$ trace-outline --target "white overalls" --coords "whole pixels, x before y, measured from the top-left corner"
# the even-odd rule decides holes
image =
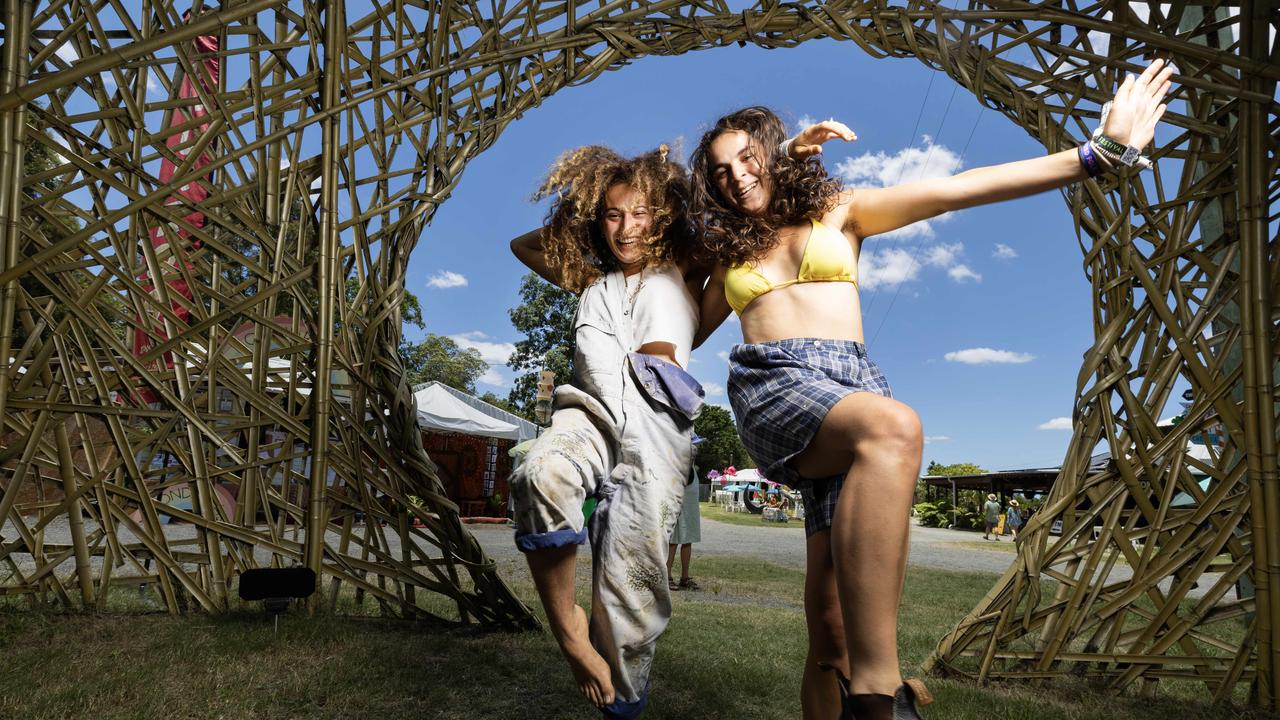
[[[630,352],[635,347],[625,280],[621,272],[613,272],[588,287],[580,298],[575,324],[574,381],[555,390],[551,426],[541,435],[512,479],[517,545],[526,552],[584,542],[590,535],[593,563],[593,586],[590,631],[591,643],[611,667],[616,700],[603,711],[610,718],[637,718],[647,702],[648,680],[656,642],[670,619],[671,606],[666,574],[667,540],[681,510],[685,484],[692,467],[692,419],[700,407],[702,391],[695,381],[674,364]],[[583,503],[589,496],[599,499],[588,528],[584,526]],[[670,339],[675,344],[688,349],[693,337]],[[683,290],[668,302],[693,302]]]

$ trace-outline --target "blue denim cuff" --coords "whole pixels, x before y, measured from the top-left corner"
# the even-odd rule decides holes
[[[578,545],[586,543],[588,535],[587,530],[584,528],[578,532],[571,529],[564,529],[543,533],[534,533],[516,534],[515,542],[519,550],[525,552],[562,547],[573,544]]]
[[[647,705],[648,689],[646,688],[637,700],[629,702],[617,700],[601,709],[604,717],[610,720],[634,720],[640,716]]]

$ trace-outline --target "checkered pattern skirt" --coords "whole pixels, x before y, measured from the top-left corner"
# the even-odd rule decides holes
[[[867,357],[865,345],[856,341],[798,338],[761,343],[736,345],[730,355],[729,397],[744,445],[766,477],[799,489],[805,502],[806,528],[810,534],[829,527],[842,478],[802,479],[788,463],[794,457],[807,448],[830,409],[845,396],[858,392],[869,392],[892,398],[891,389],[878,366]]]

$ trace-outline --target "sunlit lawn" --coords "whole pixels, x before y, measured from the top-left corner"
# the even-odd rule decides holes
[[[277,635],[268,620],[252,607],[228,616],[137,614],[136,593],[125,591],[113,605],[132,607],[134,612],[103,615],[60,615],[23,611],[12,600],[0,606],[0,718],[528,718],[597,718],[580,699],[549,635],[442,631],[411,623],[370,618],[285,615]],[[682,720],[709,718],[799,718],[799,669],[805,652],[801,573],[746,558],[703,557],[698,560],[703,591],[675,593],[673,620],[658,649],[648,718]],[[1161,684],[1154,699],[1109,696],[1081,683],[1039,687],[1017,685],[980,688],[958,680],[930,679],[929,684],[939,701],[926,714],[932,720],[1203,718],[1261,717],[1186,701],[1202,692],[1202,686]],[[943,633],[991,587],[993,576],[911,569],[902,614],[901,644],[904,666],[912,675]],[[501,560],[501,569],[521,597],[532,602],[535,595],[521,562]],[[584,603],[588,569],[583,562],[578,581]]]
[[[803,529],[804,521],[793,517],[787,523],[775,522],[766,522],[762,520],[762,515],[748,512],[730,512],[723,509],[719,504],[711,503],[700,503],[701,517],[725,523],[750,526],[754,527]]]

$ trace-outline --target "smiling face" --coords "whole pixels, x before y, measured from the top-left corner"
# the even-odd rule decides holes
[[[767,211],[773,190],[771,177],[767,170],[762,153],[746,131],[730,130],[722,133],[711,142],[708,152],[712,180],[725,203],[741,213],[751,216],[762,216]]]
[[[601,228],[606,244],[626,275],[641,270],[646,254],[647,245],[650,241],[650,231],[652,224],[652,216],[644,194],[625,183],[616,183],[609,187],[605,196],[605,205],[601,218]]]

